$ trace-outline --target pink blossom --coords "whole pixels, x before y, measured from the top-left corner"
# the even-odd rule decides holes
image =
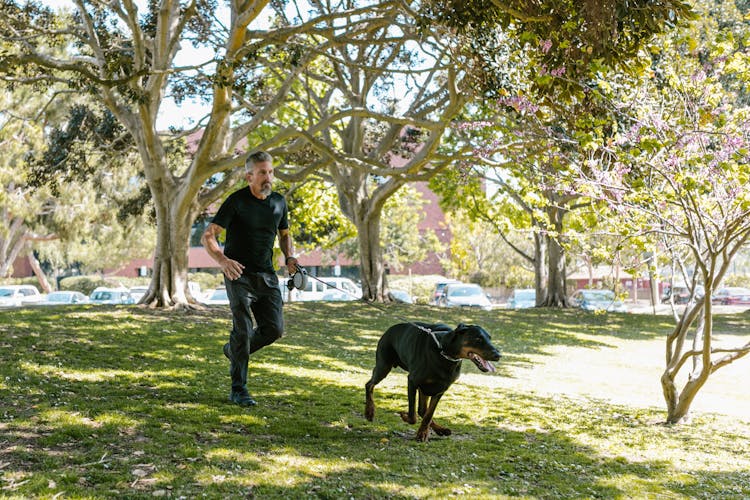
[[[562,67],[557,68],[550,71],[550,74],[555,77],[559,77],[566,73],[566,69],[563,65]]]
[[[510,97],[503,97],[497,100],[500,104],[514,108],[517,112],[521,113],[522,112],[535,113],[539,108],[536,104],[532,103],[527,97],[523,96],[514,96]]]
[[[700,71],[696,73],[695,73],[691,76],[691,80],[695,83],[697,83],[701,82],[705,80],[707,76],[705,72],[706,71]]]
[[[552,46],[552,41],[548,39],[546,40],[541,41],[541,48],[543,53],[548,53]]]
[[[476,130],[493,126],[493,122],[487,121],[472,121],[470,122],[460,122],[456,125],[456,129],[461,130]]]

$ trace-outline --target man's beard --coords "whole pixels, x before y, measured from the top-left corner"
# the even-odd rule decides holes
[[[269,196],[272,192],[272,187],[271,183],[266,183],[262,184],[261,189],[260,191],[263,196]]]

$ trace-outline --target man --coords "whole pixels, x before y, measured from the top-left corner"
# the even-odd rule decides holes
[[[297,271],[297,259],[292,254],[292,243],[288,223],[288,210],[284,197],[272,190],[274,175],[271,154],[260,151],[249,155],[245,164],[245,176],[248,186],[233,193],[225,200],[202,236],[201,241],[209,254],[222,269],[233,319],[233,326],[228,343],[224,345],[224,354],[230,361],[230,371],[232,382],[230,400],[241,406],[252,406],[257,404],[247,390],[247,380],[249,355],[281,337],[283,333],[282,298],[278,280],[272,261],[274,240],[278,231],[280,247],[290,274]],[[226,228],[226,242],[223,252],[217,241],[217,236]],[[256,325],[253,329],[253,317]]]

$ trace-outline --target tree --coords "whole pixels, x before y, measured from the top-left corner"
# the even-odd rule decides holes
[[[24,159],[33,146],[41,142],[42,127],[29,119],[37,114],[44,103],[37,100],[36,107],[32,97],[23,92],[10,92],[7,88],[3,88],[4,92],[0,96],[1,121],[0,128],[0,143],[4,152],[0,161],[0,277],[4,277],[11,273],[13,262],[20,256],[29,252],[29,241],[47,233],[38,232],[37,219],[47,198],[46,193],[36,193],[28,186],[23,165]]]
[[[419,225],[425,218],[422,208],[425,202],[420,192],[410,185],[405,185],[388,198],[383,208],[381,233],[380,237],[384,266],[392,272],[399,273],[406,267],[424,260],[430,252],[437,252],[441,250],[441,244],[435,232],[430,229],[420,230]],[[360,246],[355,234],[354,237],[345,241],[338,247],[343,253],[352,258],[358,258]]]
[[[0,18],[0,68],[4,79],[18,85],[65,82],[105,106],[126,130],[139,157],[155,208],[157,231],[153,280],[144,301],[153,306],[173,307],[194,303],[187,290],[187,248],[192,221],[240,179],[245,139],[251,148],[266,149],[283,160],[277,175],[290,182],[298,181],[310,172],[326,167],[338,186],[344,211],[358,228],[367,298],[383,298],[383,267],[378,241],[380,212],[387,197],[428,165],[451,114],[460,107],[464,97],[458,90],[455,66],[448,64],[437,41],[421,42],[408,20],[414,14],[407,5],[388,1],[320,3],[269,3],[264,0],[226,3],[226,16],[214,16],[215,2],[206,0],[150,2],[144,13],[131,1],[103,2],[76,0],[73,14],[56,14],[35,4],[4,1]],[[406,64],[397,62],[407,44],[427,44],[439,50],[421,67],[404,76],[420,80],[420,89],[411,106],[394,118],[368,108],[376,96],[373,77],[381,78]],[[211,104],[211,110],[192,130],[164,133],[156,129],[156,119],[166,96],[170,94],[178,101],[198,95]],[[394,169],[386,158],[408,124],[425,133],[423,148],[410,154],[405,164]],[[212,49],[215,57],[182,67],[174,63],[181,45],[190,43]],[[201,136],[190,156],[181,161],[166,154],[170,142],[199,132]],[[380,136],[363,149],[364,125],[369,119],[389,123]],[[273,25],[266,26],[256,22],[269,5],[277,12]],[[46,48],[55,45],[73,48],[66,56],[49,55]],[[390,179],[374,189],[369,180],[374,173]],[[377,63],[380,69],[361,66]],[[314,155],[306,147],[312,142]]]
[[[580,77],[587,78],[591,75],[591,65],[615,68],[628,66],[630,61],[637,56],[643,44],[653,36],[671,28],[681,19],[693,17],[689,4],[681,0],[637,1],[618,0],[610,2],[587,0],[583,2],[570,2],[562,0],[542,0],[538,2],[489,0],[426,0],[423,9],[423,22],[444,24],[466,35],[465,50],[476,58],[475,75],[477,83],[484,89],[497,92],[509,83],[504,71],[496,66],[497,55],[504,53],[503,44],[508,37],[498,37],[498,32],[512,33],[510,37],[529,47],[532,51],[534,76],[540,76],[534,82],[537,90],[543,93],[549,88],[568,89],[574,94],[580,93]],[[556,72],[568,76],[564,79],[554,78]]]
[[[138,234],[131,230],[137,219],[120,213],[120,202],[139,190],[141,185],[134,181],[132,169],[119,172],[101,172],[74,178],[56,177],[54,184],[40,183],[36,156],[50,136],[60,136],[60,128],[56,125],[63,123],[67,106],[74,103],[79,97],[68,94],[58,87],[33,91],[27,88],[3,88],[8,91],[1,95],[2,123],[0,138],[4,153],[0,165],[0,212],[3,222],[0,232],[0,277],[8,275],[15,258],[25,255],[29,260],[44,290],[48,291],[51,287],[37,259],[52,266],[53,270],[65,268],[74,263],[90,269],[99,269],[119,266],[143,248],[142,237],[149,232],[140,228]],[[51,102],[57,96],[57,102]]]
[[[399,9],[376,10],[377,17],[367,10],[352,10],[342,24],[335,14],[342,5],[313,1],[311,7],[320,12],[323,26],[335,36],[337,43],[327,46],[322,62],[305,67],[299,88],[292,88],[307,121],[302,127],[310,131],[307,139],[316,156],[326,167],[324,178],[336,186],[341,210],[356,228],[364,300],[383,300],[387,295],[381,233],[383,210],[387,200],[408,182],[427,179],[453,162],[455,157],[438,151],[443,135],[454,117],[459,113],[469,96],[462,85],[463,73],[453,57],[450,44],[434,33],[423,33],[415,20],[416,13],[405,4]],[[290,23],[290,19],[282,18],[282,24]]]
[[[285,193],[290,212],[290,230],[295,236],[295,244],[307,249],[319,248],[323,250],[335,249],[343,242],[351,238],[356,238],[356,230],[341,212],[335,187],[326,182],[311,176],[305,181],[290,187]]]
[[[553,0],[533,3],[484,0],[463,2],[437,0],[430,2],[424,17],[432,22],[444,23],[464,34],[462,49],[473,61],[469,74],[470,80],[486,100],[466,110],[461,127],[463,140],[474,143],[476,156],[493,169],[487,176],[487,166],[476,160],[464,168],[474,170],[484,183],[495,183],[501,189],[497,201],[505,212],[493,209],[475,195],[474,217],[493,222],[503,235],[510,208],[514,220],[532,226],[535,251],[515,250],[534,266],[538,305],[567,306],[565,249],[573,243],[565,222],[571,213],[586,204],[570,187],[579,165],[585,164],[591,155],[590,138],[608,132],[602,129],[611,122],[598,85],[606,82],[607,75],[625,69],[637,73],[639,68],[630,67],[639,50],[652,36],[669,28],[679,19],[691,16],[687,4],[679,1],[651,2],[570,3]],[[462,180],[457,188],[465,191],[469,186]]]
[[[465,211],[455,211],[446,216],[452,234],[461,236],[451,239],[449,258],[445,259],[445,267],[450,270],[449,275],[465,281],[477,283],[484,287],[530,288],[534,280],[533,269],[518,251],[530,252],[531,242],[526,232],[516,231],[511,234],[506,234],[498,229],[493,223],[483,220],[473,220]]]
[[[703,2],[695,5],[702,15],[677,36],[661,39],[650,47],[651,70],[622,105],[621,110],[632,111],[630,126],[622,128],[616,142],[602,145],[610,154],[588,175],[582,175],[581,192],[608,202],[619,216],[617,222],[624,236],[648,235],[659,240],[663,251],[673,256],[676,265],[693,291],[693,300],[676,319],[675,327],[666,338],[666,364],[661,380],[667,411],[667,423],[677,423],[687,418],[691,405],[701,388],[715,371],[750,353],[750,345],[717,345],[718,332],[714,331],[711,296],[723,280],[735,256],[750,239],[750,178],[747,167],[750,156],[750,113],[748,57],[744,44],[749,34],[741,13],[734,4]],[[698,283],[705,287],[705,297],[695,297]],[[678,382],[687,373],[686,382]]]

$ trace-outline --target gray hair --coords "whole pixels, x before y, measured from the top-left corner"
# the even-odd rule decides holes
[[[272,156],[268,153],[264,151],[257,151],[248,155],[245,162],[245,169],[246,173],[251,173],[254,166],[259,163],[266,162],[272,162],[273,160]]]

